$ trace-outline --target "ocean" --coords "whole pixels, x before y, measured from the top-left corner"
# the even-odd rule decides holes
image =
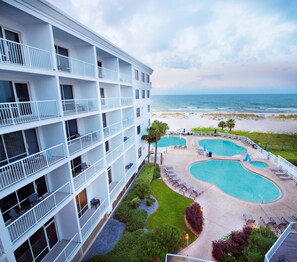
[[[297,114],[297,94],[257,94],[231,95],[227,95],[152,95],[152,112],[202,112],[200,113],[214,112],[229,113],[227,112],[246,113],[254,113]]]

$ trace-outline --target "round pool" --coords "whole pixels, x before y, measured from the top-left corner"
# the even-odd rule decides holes
[[[175,146],[185,146],[186,144],[186,139],[185,139],[181,137],[171,136],[167,136],[162,138],[158,141],[158,147],[162,147]]]
[[[225,160],[207,160],[209,161],[198,162],[191,165],[189,171],[194,177],[200,180],[214,184],[224,192],[241,200],[252,202],[261,203],[271,202],[278,199],[281,195],[280,189],[271,181],[262,176],[245,169],[239,161]]]
[[[265,168],[269,167],[269,165],[263,162],[259,161],[254,161],[250,162],[250,164],[256,167],[261,168]]]
[[[230,156],[239,155],[247,151],[244,147],[238,145],[233,142],[228,140],[216,139],[204,139],[198,141],[198,145],[203,148],[209,152],[212,152],[212,155],[217,156]]]

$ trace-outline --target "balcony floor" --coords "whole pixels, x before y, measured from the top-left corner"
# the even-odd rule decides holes
[[[297,244],[296,246],[297,240],[297,231],[295,232],[293,232],[289,233],[289,234],[281,245],[276,251],[275,253],[270,260],[271,262],[284,261],[296,261],[297,253]],[[286,260],[281,260],[281,258],[283,258]]]
[[[81,216],[79,220],[80,224],[81,229],[82,228],[88,220],[93,214],[96,210],[96,208],[90,208],[83,214],[82,218]]]

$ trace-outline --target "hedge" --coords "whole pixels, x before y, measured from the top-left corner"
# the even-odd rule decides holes
[[[142,200],[150,195],[150,184],[153,179],[155,171],[155,166],[151,163],[150,163],[145,166],[136,180],[135,185],[136,191],[138,195]]]

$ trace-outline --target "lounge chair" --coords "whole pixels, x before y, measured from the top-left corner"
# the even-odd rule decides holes
[[[297,220],[297,214],[295,214],[291,217]]]
[[[287,172],[286,171],[283,171],[279,172],[275,172],[275,175],[278,176],[282,176],[287,175]]]
[[[292,222],[294,222],[294,221],[291,217],[287,216],[283,216],[285,217],[280,218],[288,224]]]
[[[180,188],[181,188],[186,185],[186,183],[181,181],[179,184],[179,182],[175,184],[175,189]]]
[[[287,224],[286,222],[282,222],[280,218],[278,217],[270,217],[270,219],[274,222],[277,227],[284,226],[288,225]]]
[[[278,177],[282,180],[290,180],[293,178],[289,176],[280,176]]]
[[[250,224],[254,224],[255,223],[255,219],[253,219],[252,215],[248,214],[243,214],[243,218],[245,219],[246,223],[246,225]]]
[[[276,168],[270,168],[271,171],[281,172],[284,170],[280,167]]]
[[[179,178],[175,178],[171,180],[173,187],[175,184],[179,184],[180,179]]]
[[[269,226],[274,226],[275,222],[271,221],[269,217],[265,216],[261,216],[260,218],[266,227]]]
[[[198,189],[192,189],[190,194],[189,197],[193,197],[193,199],[194,199],[203,193],[204,192]]]

